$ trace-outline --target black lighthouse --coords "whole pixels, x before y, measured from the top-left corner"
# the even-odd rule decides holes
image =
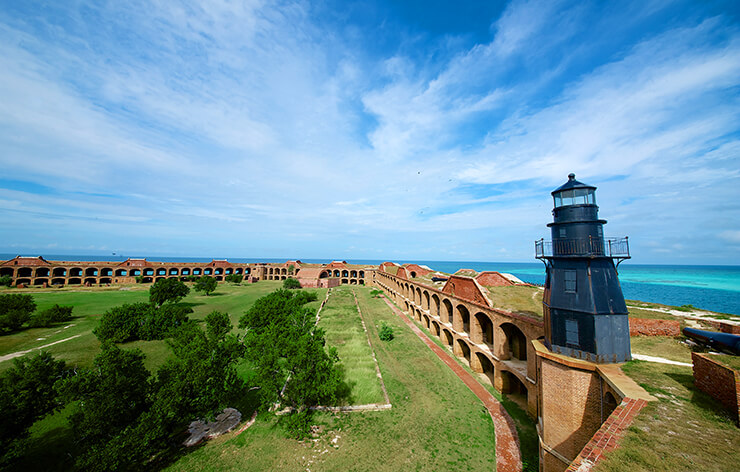
[[[536,257],[546,264],[546,278],[543,302],[545,341],[550,351],[598,363],[611,363],[624,362],[631,359],[629,334],[628,313],[617,274],[616,268],[621,261],[630,258],[627,238],[604,238],[603,226],[607,221],[598,219],[598,207],[595,200],[595,187],[578,182],[571,172],[566,183],[551,193],[554,199],[553,222],[548,224],[551,229],[552,241],[539,240],[535,242]]]

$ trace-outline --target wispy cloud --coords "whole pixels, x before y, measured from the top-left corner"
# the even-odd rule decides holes
[[[0,161],[4,178],[30,184],[0,189],[0,215],[24,230],[0,229],[0,237],[8,247],[124,247],[140,252],[253,256],[348,257],[331,251],[351,247],[354,257],[378,257],[378,251],[412,257],[529,260],[532,240],[545,235],[550,206],[549,193],[570,172],[599,187],[599,203],[617,234],[628,233],[646,262],[670,262],[657,251],[681,243],[698,263],[739,230],[739,149],[740,27],[722,9],[674,2],[631,2],[617,6],[559,2],[513,1],[490,20],[490,37],[472,43],[459,33],[433,34],[389,16],[382,25],[351,16],[352,6],[328,4],[324,9],[303,1],[171,2],[141,0],[124,4],[89,2],[38,7],[31,2],[11,5],[0,16]],[[374,48],[379,34],[393,35]],[[38,184],[53,190],[53,196],[42,194]],[[32,230],[43,223],[51,231]],[[698,241],[717,241],[709,248]],[[740,263],[739,248],[731,259]]]

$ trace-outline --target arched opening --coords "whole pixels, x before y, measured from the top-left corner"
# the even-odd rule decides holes
[[[48,279],[46,278],[39,278],[34,281],[34,285],[48,285]]]
[[[455,318],[453,322],[453,328],[458,332],[464,332],[470,335],[470,316],[469,312],[465,306],[460,304],[456,307],[455,314]]]
[[[35,277],[48,277],[50,274],[50,272],[48,268],[37,268],[36,271]]]
[[[156,270],[156,275],[159,276],[163,276],[167,275],[167,273],[166,269],[162,268],[160,268]]]
[[[479,312],[474,315],[471,335],[471,339],[478,344],[484,343],[493,346],[493,324],[489,317],[484,312]]]
[[[526,410],[527,406],[528,391],[526,387],[516,375],[508,371],[501,371],[502,383],[502,393],[507,394],[508,398],[519,404],[519,406]]]
[[[494,380],[494,367],[492,363],[486,356],[481,353],[476,353],[476,358],[479,364],[481,369],[481,374],[482,372],[493,386]]]
[[[144,275],[147,276],[153,276],[154,274],[154,270],[150,268],[148,268],[144,270]]]
[[[96,279],[91,277],[87,278],[85,278],[84,283],[84,284],[89,286],[92,285],[96,284]]]
[[[231,268],[227,268],[225,273],[227,274],[225,275],[231,275],[233,273],[233,269]]]
[[[186,276],[190,275],[190,271],[191,272],[189,268],[182,268],[180,271],[180,273],[181,275]]]
[[[517,359],[523,361],[527,360],[527,345],[526,338],[520,329],[515,325],[511,323],[503,323],[501,327],[506,337],[506,342],[505,344],[507,351],[503,359]]]
[[[343,270],[342,273],[342,277],[349,277],[349,272],[347,270]]]
[[[110,268],[105,268],[101,269],[101,276],[105,276],[109,277],[113,276],[113,270]]]
[[[167,278],[163,276],[161,277],[156,277],[155,281],[158,282],[158,281],[166,279]]]
[[[204,269],[204,275],[213,275],[213,270],[211,268],[208,268]]]
[[[451,333],[446,329],[443,329],[442,332],[443,333],[441,338],[444,345],[452,347],[453,343],[453,337]]]
[[[81,268],[72,268],[70,271],[70,276],[75,277],[81,277],[83,274],[83,272]]]
[[[80,278],[70,278],[68,282],[70,286],[71,285],[80,285],[82,282]]]
[[[242,274],[242,268],[236,268],[235,270],[235,274],[240,275]]]
[[[244,269],[244,274],[247,275],[251,273],[251,269],[248,267]]]
[[[433,294],[431,298],[431,314],[436,317],[440,317],[440,300],[437,294]]]
[[[169,271],[169,275],[179,275],[179,270],[176,268],[170,268]]]
[[[348,279],[341,279],[341,284],[346,284],[348,283]]]
[[[52,285],[64,285],[65,281],[63,278],[56,278],[52,279]]]
[[[152,283],[153,279],[152,277],[145,277],[142,279],[142,283]]]
[[[13,277],[14,273],[14,269],[11,267],[4,267],[0,268],[0,276],[8,276]]]
[[[126,276],[127,272],[125,269],[117,269],[115,272],[115,276],[119,277]]]
[[[85,271],[85,275],[86,277],[97,276],[98,274],[98,269],[96,268],[94,268],[90,267],[92,268],[87,268]]]
[[[217,275],[219,276],[215,276],[215,278],[217,281],[221,281],[223,280],[223,276]]]
[[[32,268],[23,267],[18,269],[18,277],[32,277]]]
[[[471,360],[471,351],[469,346],[462,339],[458,339],[456,344],[457,350],[455,354],[466,359],[469,365]]]
[[[111,278],[105,277],[100,279],[100,284],[110,284],[112,282]]]
[[[438,337],[440,336],[440,328],[439,324],[435,321],[432,321],[431,326],[431,333]]]
[[[421,299],[422,308],[426,310],[430,310],[430,297],[428,292],[423,290]]]
[[[16,280],[16,286],[23,285],[27,286],[31,284],[31,280],[29,279],[24,278],[22,279],[20,278]]]
[[[453,308],[451,303],[448,299],[444,299],[442,305],[442,312],[441,321],[447,323],[452,324],[453,318]]]
[[[142,275],[140,270],[138,269],[132,269],[129,271],[129,275],[132,276],[140,276]]]
[[[415,271],[412,271],[411,270],[410,275],[412,278],[416,278],[416,273]]]
[[[322,278],[327,278],[329,274],[325,271],[321,271],[323,272],[320,272],[319,276],[320,280]]]
[[[422,297],[420,288],[417,287],[415,291],[414,299],[415,303],[419,306],[421,306],[421,301]]]
[[[202,270],[199,268],[194,268],[192,272],[193,272],[193,275],[202,275]]]
[[[57,267],[52,270],[52,275],[55,277],[62,277],[66,276],[67,272],[66,268],[61,267]]]
[[[357,272],[356,270],[352,270],[351,272],[350,270],[350,277],[356,278],[357,276]]]
[[[427,315],[423,315],[423,325],[429,330],[431,329],[429,317]]]
[[[359,280],[359,285],[364,285],[364,280],[360,279],[362,280]]]
[[[607,391],[604,396],[602,403],[602,422],[604,422],[611,414],[617,407],[617,400],[611,392]]]
[[[216,268],[215,271],[215,275],[223,275],[224,271],[223,268]]]
[[[359,276],[360,278],[364,278],[364,271],[359,271]]]
[[[357,285],[357,280],[355,279],[350,279],[350,285]]]
[[[340,271],[338,270],[334,270],[334,277],[340,277]]]

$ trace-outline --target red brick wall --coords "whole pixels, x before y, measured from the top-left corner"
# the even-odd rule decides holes
[[[697,387],[717,400],[731,411],[740,426],[740,376],[738,372],[716,361],[705,355],[698,353],[692,353],[694,382]]]
[[[443,292],[465,300],[468,300],[481,305],[489,306],[488,302],[483,295],[473,279],[465,277],[460,277],[452,275],[449,278],[442,290]]]
[[[487,271],[479,274],[476,279],[481,285],[490,286],[509,286],[514,284],[510,281],[499,273],[491,271]]]
[[[648,336],[680,336],[680,321],[675,320],[645,319],[629,317],[630,336],[635,336],[639,335]]]
[[[640,411],[647,403],[645,400],[639,399],[625,398],[616,408],[601,426],[567,469],[567,472],[588,472],[599,460],[603,453],[617,448],[618,442],[623,436],[626,429],[630,426],[634,419]]]
[[[740,335],[740,326],[722,322],[710,320],[703,319],[702,322],[707,324],[711,326],[712,328],[724,333],[736,334]]]

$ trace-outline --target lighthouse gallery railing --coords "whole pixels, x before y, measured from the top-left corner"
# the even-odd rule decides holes
[[[611,237],[603,238],[598,238],[590,237],[587,239],[560,239],[552,241],[541,239],[535,242],[535,254],[538,259],[556,256],[579,256],[583,257],[594,256],[602,256],[623,259],[630,258],[628,237],[618,238]]]

